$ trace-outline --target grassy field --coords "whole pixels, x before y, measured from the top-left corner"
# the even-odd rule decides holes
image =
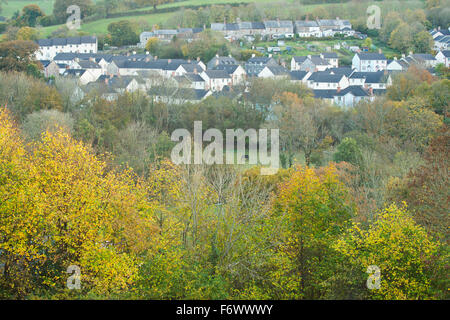
[[[24,6],[31,4],[37,4],[45,13],[46,14],[52,14],[54,0],[34,0],[30,1],[30,0],[26,1],[18,0],[8,0],[6,4],[4,2],[2,5],[2,10],[0,13],[0,15],[7,17],[12,17],[13,15],[16,11],[21,11]]]

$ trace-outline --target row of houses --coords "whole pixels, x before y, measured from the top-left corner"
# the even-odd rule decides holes
[[[448,29],[443,29],[439,28],[431,30],[430,33],[433,38],[434,44],[433,50],[437,51],[444,51],[449,49],[450,41],[450,30]]]
[[[79,37],[59,38],[45,39],[41,39],[36,41],[39,47],[39,48],[35,54],[37,60],[51,60],[59,53],[98,53],[98,39],[94,36],[81,36]]]
[[[348,20],[334,19],[320,19],[309,21],[271,20],[259,22],[254,22],[242,21],[238,18],[235,23],[211,23],[211,30],[223,33],[225,38],[230,40],[234,40],[247,37],[250,40],[254,39],[254,36],[258,35],[262,37],[266,36],[273,39],[282,38],[293,38],[296,34],[300,37],[329,37],[339,33],[348,36],[355,36],[356,32],[352,28],[351,24]],[[157,38],[162,41],[169,41],[176,37],[190,41],[195,40],[198,36],[206,27],[201,28],[188,28],[168,29],[147,31],[140,33],[140,41],[138,46],[143,48],[150,38]]]
[[[177,29],[155,29],[151,31],[142,32],[140,35],[140,41],[138,47],[144,48],[150,38],[157,38],[158,40],[167,42],[170,41],[175,37],[185,40],[189,42],[199,38],[200,33],[206,28],[179,28]]]
[[[281,20],[271,20],[260,22],[242,22],[238,19],[235,23],[211,23],[211,30],[222,32],[226,38],[233,39],[237,39],[245,37],[258,35],[263,36],[267,36],[271,38],[293,38],[296,33],[300,37],[324,37],[333,36],[337,33],[352,36],[356,33],[352,28],[351,23],[347,20],[342,20],[337,17],[336,19],[321,19],[301,21]]]

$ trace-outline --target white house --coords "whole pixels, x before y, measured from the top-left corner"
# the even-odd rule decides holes
[[[394,57],[394,59],[388,62],[386,69],[386,70],[391,71],[406,71],[409,67],[409,62],[406,60],[402,58],[403,59],[397,59],[397,57]]]
[[[295,21],[294,25],[296,34],[300,37],[322,37],[322,33],[318,24],[316,21]]]
[[[350,86],[342,90],[338,89],[333,96],[334,103],[342,107],[348,108],[353,106],[359,102],[363,100],[373,100],[374,98],[372,90],[365,90],[359,86]]]
[[[63,74],[63,76],[68,77],[73,77],[78,78],[79,82],[81,85],[85,85],[91,82],[95,82],[98,78],[98,76],[94,74],[89,70],[79,69],[67,69]]]
[[[203,71],[200,75],[205,81],[205,89],[207,90],[218,91],[222,91],[225,86],[227,86],[231,85],[231,81],[232,81],[230,76],[226,71],[222,70],[205,70],[207,71]]]
[[[218,65],[218,66],[213,69],[216,70],[223,70],[229,74],[231,78],[232,83],[230,84],[235,85],[243,83],[246,79],[247,74],[244,68],[240,65]]]
[[[83,36],[79,37],[61,38],[44,39],[36,40],[39,47],[35,54],[37,60],[52,60],[59,53],[97,53],[98,49],[98,42],[96,36]]]
[[[281,66],[266,65],[260,72],[257,77],[264,78],[280,78],[289,77],[289,71],[283,67]]]
[[[349,79],[349,84],[352,86],[362,86],[365,88],[371,88],[377,90],[384,90],[392,84],[392,79],[390,74],[386,71],[380,71],[376,72],[353,72]]]
[[[349,85],[349,81],[347,77],[343,74],[334,74],[327,71],[318,71],[320,72],[315,72],[311,74],[311,75],[307,80],[307,86],[315,90],[327,90],[334,89],[334,90],[347,88]]]
[[[450,67],[450,50],[442,50],[444,51],[439,51],[435,57],[437,61],[437,63],[441,63],[445,65],[447,68]]]
[[[387,69],[387,60],[383,53],[378,53],[360,52],[356,53],[352,60],[352,68],[359,72],[373,72]]]
[[[339,59],[337,53],[333,52],[325,52],[320,54],[320,57],[326,61],[332,68],[338,68],[339,66]]]

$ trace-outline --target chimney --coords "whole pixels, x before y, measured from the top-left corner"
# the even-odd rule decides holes
[[[154,57],[155,62],[158,58],[158,56],[154,56]]]
[[[200,57],[197,57],[197,61],[200,62]]]
[[[150,54],[149,51],[146,51],[146,55],[149,55]]]
[[[337,88],[337,92],[338,94],[341,90],[340,86],[338,86]]]
[[[190,57],[187,61],[189,65],[191,62]]]
[[[105,77],[105,84],[108,85],[109,84],[109,80],[108,77]]]
[[[267,57],[272,58],[272,54],[268,54],[270,55]]]
[[[378,51],[379,54],[382,54],[383,53],[381,48],[379,48]]]
[[[168,59],[168,64],[169,64],[173,61],[171,59]]]
[[[409,55],[412,55],[414,53],[411,51],[409,51]]]
[[[370,86],[369,91],[370,96],[373,96],[373,88],[371,87]]]
[[[307,55],[307,58],[311,59],[311,55]]]
[[[404,59],[405,58],[405,54],[402,54],[402,58]]]
[[[397,58],[398,57],[394,56],[394,60],[397,60]]]
[[[440,28],[442,27],[438,26],[438,30],[442,29]]]
[[[254,58],[256,55],[253,53],[251,57]]]
[[[133,55],[136,55],[136,51],[133,51]]]
[[[194,69],[193,73],[196,74],[198,74],[197,68],[194,68]]]
[[[219,58],[219,56],[220,55],[216,54],[216,58]]]

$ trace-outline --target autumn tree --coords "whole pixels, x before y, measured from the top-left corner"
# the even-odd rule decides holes
[[[38,18],[41,17],[45,16],[45,14],[38,5],[32,4],[26,6],[22,8],[21,14],[18,19],[20,24],[21,23],[25,26],[31,27],[35,27],[37,23]]]
[[[380,271],[380,289],[367,290],[367,298],[374,299],[423,299],[432,298],[430,276],[434,265],[429,263],[437,252],[438,243],[432,241],[423,228],[415,223],[409,212],[404,208],[399,208],[395,205],[391,205],[380,212],[372,225],[366,230],[355,224],[350,228],[346,234],[333,245],[351,264],[359,267],[359,281],[362,282],[368,278],[367,270],[369,266],[376,266]]]
[[[273,210],[267,228],[275,228],[278,236],[269,240],[272,245],[270,251],[273,255],[269,255],[267,268],[268,272],[264,275],[261,287],[266,289],[270,297],[274,299],[319,299],[324,293],[324,288],[320,286],[322,282],[333,274],[333,264],[331,263],[334,252],[332,245],[347,228],[354,213],[354,207],[347,190],[338,179],[334,167],[330,166],[318,173],[310,168],[297,167],[293,170],[288,180],[280,185],[279,190],[273,204]]]
[[[17,41],[8,41],[0,43],[0,70],[5,71],[27,71],[30,65],[37,65],[34,54],[38,48],[38,46],[35,42],[31,41],[15,40]]]

